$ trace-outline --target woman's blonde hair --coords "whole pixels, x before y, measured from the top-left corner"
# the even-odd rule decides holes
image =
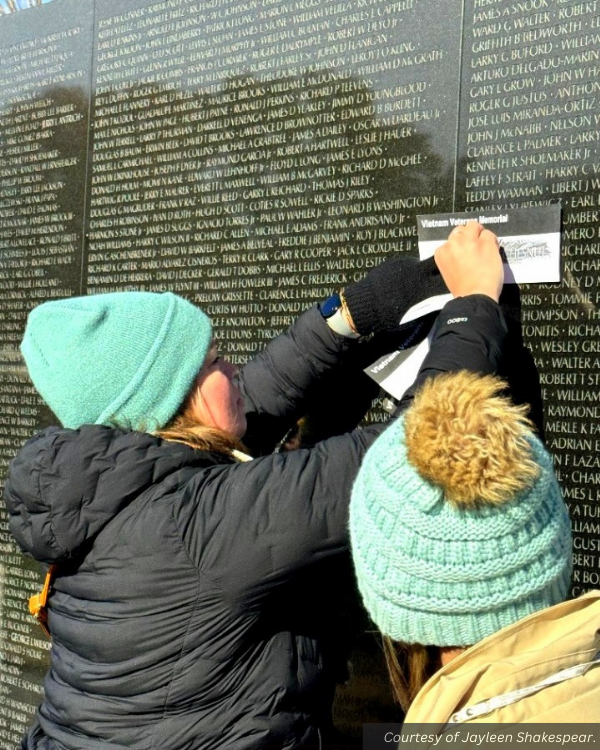
[[[191,405],[197,390],[197,386],[195,382],[178,411],[164,427],[154,432],[155,435],[163,439],[184,444],[194,449],[231,455],[236,451],[247,453],[247,449],[238,437],[218,428],[202,425],[196,418],[192,416]]]
[[[233,451],[248,452],[241,441],[235,436],[217,428],[204,426],[185,414],[178,414],[167,425],[153,434],[163,439],[184,444],[195,449],[232,455]]]
[[[384,654],[394,697],[405,713],[416,696],[428,680],[441,666],[439,648],[434,646],[424,646],[420,644],[408,644],[395,641],[388,636],[382,636]]]

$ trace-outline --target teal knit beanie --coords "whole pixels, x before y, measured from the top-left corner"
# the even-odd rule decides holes
[[[202,311],[186,300],[171,293],[117,292],[46,302],[33,309],[29,315],[21,348],[31,379],[38,391],[65,427],[75,428],[85,423],[115,425],[133,429],[151,431],[163,427],[177,411],[190,389],[207,355],[212,336],[211,321]]]
[[[565,600],[571,575],[571,526],[549,455],[523,418],[523,410],[497,394],[504,384],[495,378],[464,373],[430,379],[406,414],[387,428],[367,452],[353,488],[350,510],[350,535],[357,580],[367,611],[382,633],[400,642],[440,646],[468,646],[536,611]]]

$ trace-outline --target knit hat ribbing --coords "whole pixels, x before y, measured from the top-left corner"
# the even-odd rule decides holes
[[[539,467],[538,477],[503,502],[459,504],[448,501],[446,490],[421,476],[408,459],[405,435],[406,421],[404,416],[391,425],[368,450],[353,489],[350,511],[351,544],[358,583],[367,610],[382,632],[396,640],[426,645],[449,646],[468,646],[533,612],[563,601],[568,591],[571,568],[570,521],[553,471],[552,459],[533,432],[526,435],[533,462]],[[451,388],[445,397],[449,406],[453,401]],[[434,389],[437,378],[430,381]]]
[[[85,423],[117,425],[149,431],[163,427],[176,412],[189,391],[206,357],[212,338],[210,319],[198,308],[186,300],[171,293],[133,292],[116,292],[50,301],[33,309],[29,315],[21,349],[34,385],[65,427],[75,428]]]

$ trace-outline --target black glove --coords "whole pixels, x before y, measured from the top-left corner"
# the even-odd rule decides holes
[[[367,274],[363,279],[349,285],[344,291],[345,300],[357,332],[363,335],[380,332],[397,330],[401,319],[407,310],[420,301],[436,295],[449,293],[433,258],[421,261],[411,257],[394,257],[386,260]]]

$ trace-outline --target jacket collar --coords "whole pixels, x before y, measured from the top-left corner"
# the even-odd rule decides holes
[[[600,591],[592,591],[583,596],[534,613],[484,639],[465,651],[436,673],[425,685],[415,699],[406,716],[406,723],[425,722],[444,726],[459,709],[538,683],[561,670],[591,661],[600,647]]]

